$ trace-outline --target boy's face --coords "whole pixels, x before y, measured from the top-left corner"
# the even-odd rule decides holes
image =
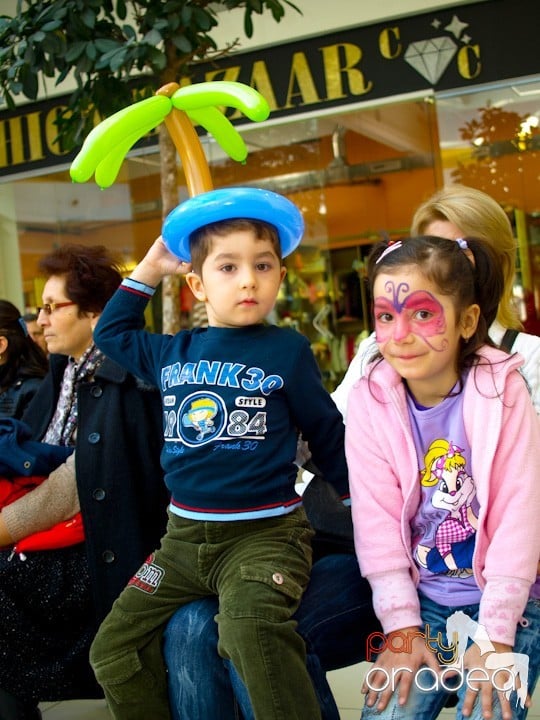
[[[213,237],[210,251],[203,264],[200,276],[192,272],[185,277],[189,286],[197,299],[205,302],[210,327],[242,327],[262,322],[272,309],[282,280],[286,272],[275,252],[270,241],[265,239],[256,239],[252,230],[233,232],[224,237],[218,236]]]

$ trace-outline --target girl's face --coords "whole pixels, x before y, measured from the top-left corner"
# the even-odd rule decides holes
[[[93,329],[97,321],[97,313],[81,313],[77,304],[54,309],[49,315],[42,309],[38,316],[38,323],[43,329],[43,333],[47,346],[48,352],[70,356],[78,360],[93,341]],[[70,302],[65,290],[65,277],[61,275],[52,275],[45,284],[42,296],[43,304],[63,303]]]
[[[200,276],[192,272],[185,277],[197,299],[205,302],[210,326],[219,327],[243,327],[262,322],[273,308],[285,271],[269,240],[256,238],[252,231],[237,231],[224,236],[215,236],[212,241],[212,247],[203,264]]]
[[[382,272],[377,276],[374,286],[374,311],[376,340],[381,353],[407,383],[411,392],[419,403],[428,407],[436,405],[452,388],[458,379],[457,362],[460,339],[470,337],[474,332],[478,318],[478,306],[474,305],[464,311],[461,317],[457,317],[451,296],[441,294],[433,282],[426,278],[417,266],[406,265],[389,272]]]

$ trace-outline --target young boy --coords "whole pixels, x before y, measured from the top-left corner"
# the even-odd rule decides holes
[[[219,595],[219,652],[232,660],[247,685],[257,720],[316,720],[321,713],[305,665],[305,648],[292,619],[310,575],[312,532],[294,487],[297,470],[294,461],[299,431],[308,443],[317,466],[345,499],[349,498],[342,418],[323,385],[307,339],[293,330],[265,325],[286,271],[281,262],[282,250],[292,252],[301,240],[303,225],[298,209],[284,197],[254,189],[227,189],[227,202],[214,203],[222,191],[208,192],[181,204],[179,236],[173,239],[179,257],[191,259],[192,269],[185,278],[196,298],[205,302],[210,327],[182,331],[173,336],[143,332],[145,306],[160,281],[165,275],[182,272],[184,267],[159,238],[107,306],[95,331],[95,342],[105,353],[142,378],[161,387],[165,436],[162,463],[171,497],[168,528],[160,546],[128,584],[99,630],[91,651],[91,662],[115,718],[160,720],[169,717],[166,680],[161,653],[161,631],[178,606],[211,594]]]

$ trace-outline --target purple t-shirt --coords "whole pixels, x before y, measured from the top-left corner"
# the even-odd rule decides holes
[[[471,474],[471,456],[463,421],[463,392],[444,400],[433,408],[420,408],[409,393],[408,406],[418,460],[421,501],[411,525],[413,544],[413,555],[420,573],[419,589],[432,600],[446,606],[458,606],[480,603],[481,592],[472,573],[472,559],[474,550],[479,507],[474,480]]]

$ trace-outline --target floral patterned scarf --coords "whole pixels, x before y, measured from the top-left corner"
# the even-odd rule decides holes
[[[82,381],[91,381],[97,369],[105,357],[95,345],[91,345],[83,354],[77,363],[71,356],[64,372],[56,409],[42,441],[52,444],[66,446],[75,444],[77,421],[77,392]]]

